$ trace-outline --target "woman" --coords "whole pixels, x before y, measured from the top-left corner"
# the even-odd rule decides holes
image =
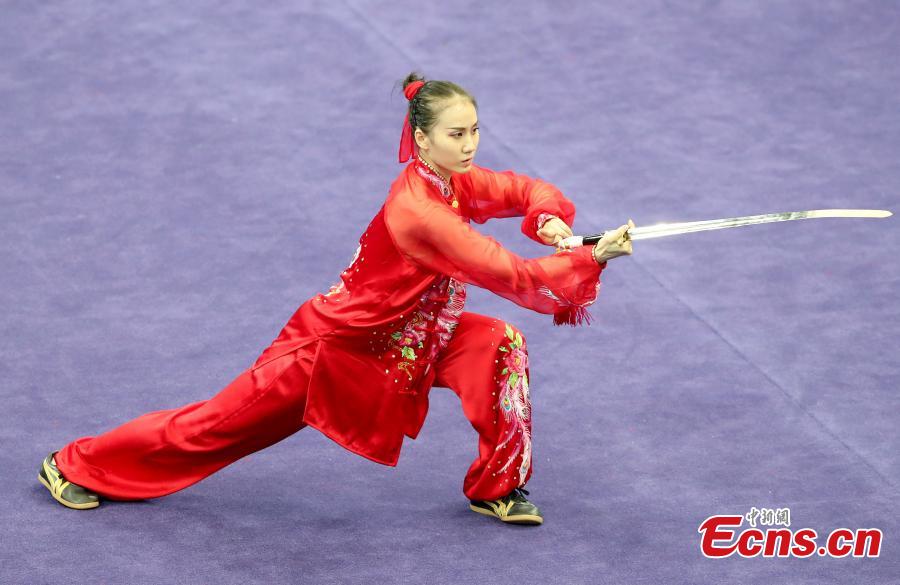
[[[349,265],[329,291],[304,302],[254,364],[212,398],[174,409],[150,412],[97,437],[81,437],[45,457],[38,478],[57,501],[75,510],[97,507],[101,499],[130,500],[158,497],[186,488],[236,460],[286,438],[309,424],[347,449],[382,464],[396,466],[404,435],[415,439],[424,421],[431,386],[449,387],[460,397],[464,413],[479,434],[479,452],[464,478],[463,490],[473,511],[514,523],[541,524],[542,516],[523,488],[532,473],[528,354],[525,339],[517,328],[500,320],[463,310],[467,283],[483,287],[532,310],[553,315],[555,324],[590,322],[585,307],[594,302],[606,260],[632,252],[625,224],[592,247],[558,248],[553,255],[525,260],[469,226],[496,217],[524,216],[522,232],[540,243],[554,246],[570,235],[575,206],[550,184],[508,171],[496,173],[472,163],[479,143],[476,100],[462,88],[448,81],[425,81],[413,72],[403,81],[404,92],[410,103],[401,137],[400,163],[413,159],[393,183],[384,204],[368,226]]]

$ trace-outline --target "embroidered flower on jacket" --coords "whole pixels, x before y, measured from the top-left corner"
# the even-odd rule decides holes
[[[396,363],[396,367],[406,373],[410,380],[414,378],[412,370],[416,361],[433,361],[448,344],[457,326],[464,306],[466,294],[465,284],[450,277],[446,277],[421,296],[417,312],[405,323],[404,328],[391,333],[392,347],[399,350],[401,359]],[[420,355],[419,350],[424,350],[427,345],[429,350],[428,355]],[[429,346],[428,334],[433,334],[435,338]],[[430,324],[436,319],[433,333],[430,332]]]
[[[361,253],[362,244],[359,244],[353,255],[353,256],[347,268],[341,273],[342,277],[338,283],[331,285],[329,291],[323,296],[329,297],[343,292],[346,290],[343,278],[343,274],[349,273],[351,269]]]

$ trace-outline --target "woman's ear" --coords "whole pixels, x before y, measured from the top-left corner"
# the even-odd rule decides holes
[[[423,150],[427,151],[430,146],[428,136],[421,129],[417,127],[414,132],[414,139],[419,148]]]

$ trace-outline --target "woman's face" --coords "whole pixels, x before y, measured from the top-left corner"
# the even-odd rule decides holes
[[[457,97],[449,101],[440,113],[436,124],[428,134],[417,128],[415,132],[415,137],[421,156],[448,179],[453,173],[466,173],[470,170],[479,141],[477,113],[472,103],[467,98]]]

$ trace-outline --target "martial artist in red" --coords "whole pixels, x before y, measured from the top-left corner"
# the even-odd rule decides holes
[[[525,260],[469,226],[492,218],[522,216],[522,233],[540,243],[539,226],[552,216],[572,225],[575,206],[549,183],[507,171],[497,172],[472,164],[468,173],[453,174],[449,182],[417,155],[396,178],[384,203],[363,234],[350,263],[330,290],[303,303],[253,365],[212,398],[173,409],[148,413],[96,437],[84,437],[67,444],[54,457],[65,479],[112,500],[156,498],[185,488],[243,457],[281,440],[310,425],[353,452],[385,465],[396,465],[404,436],[415,439],[425,420],[431,386],[449,387],[460,397],[464,413],[479,435],[478,453],[465,476],[463,491],[470,500],[495,500],[526,484],[532,472],[529,357],[525,338],[515,325],[464,310],[467,284],[483,287],[534,311],[553,315],[556,323],[576,324],[588,318],[585,308],[596,300],[601,269],[589,246],[559,250],[547,256]]]

